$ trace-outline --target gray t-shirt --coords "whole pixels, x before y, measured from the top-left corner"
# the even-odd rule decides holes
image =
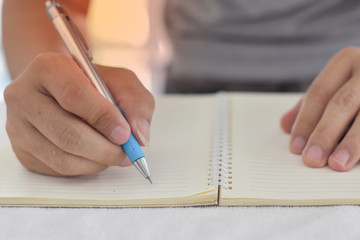
[[[169,78],[182,79],[186,78],[228,81],[260,82],[309,81],[313,79],[331,57],[344,46],[360,44],[360,0],[354,0],[168,0],[165,10],[165,19],[174,50],[174,58],[169,69]]]

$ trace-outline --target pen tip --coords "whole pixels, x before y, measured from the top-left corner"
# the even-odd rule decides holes
[[[151,184],[152,184],[152,179],[151,181],[150,177],[145,178],[148,179]]]

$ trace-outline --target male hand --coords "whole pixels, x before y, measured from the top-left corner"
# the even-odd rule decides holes
[[[339,171],[347,171],[353,168],[360,158],[360,119],[359,115],[360,103],[360,48],[352,47],[347,47],[342,50],[333,57],[324,69],[313,82],[303,99],[291,110],[282,117],[281,124],[282,128],[287,132],[291,133],[290,150],[296,154],[302,154],[303,161],[308,166],[317,168],[326,166],[327,164],[333,169]]]
[[[118,110],[95,89],[79,67],[72,59],[58,53],[45,53],[38,56],[26,69],[23,73],[6,88],[4,95],[7,106],[7,121],[6,128],[14,150],[21,163],[30,170],[43,174],[59,176],[73,176],[94,173],[104,170],[109,166],[126,166],[131,164],[120,146],[128,140],[131,129],[141,145],[146,145],[150,136],[150,125],[154,108],[154,100],[152,96],[143,86],[133,72],[123,69],[104,67],[98,67],[99,72],[117,104],[127,119],[122,116]]]

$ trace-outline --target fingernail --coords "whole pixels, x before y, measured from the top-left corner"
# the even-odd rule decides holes
[[[303,139],[305,138],[299,137],[295,137],[292,142],[291,145],[291,149],[294,153],[298,153],[298,154],[302,153],[303,150],[306,144],[305,140]]]
[[[338,150],[334,153],[332,158],[340,165],[344,167],[345,167],[345,166],[349,160],[350,159],[350,155],[348,151],[344,149],[340,149],[342,150]]]
[[[306,154],[307,159],[313,164],[315,165],[319,165],[322,161],[323,157],[323,151],[320,146],[314,145],[308,149],[308,150]]]
[[[120,145],[124,143],[127,140],[126,137],[127,136],[129,135],[128,130],[119,126],[116,126],[112,131],[110,137],[112,141],[116,144]]]
[[[139,119],[138,121],[137,119],[137,135],[139,136],[140,140],[141,141],[143,146],[147,146],[149,144],[150,134],[150,124],[147,120],[143,119]]]

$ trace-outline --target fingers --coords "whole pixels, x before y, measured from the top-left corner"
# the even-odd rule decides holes
[[[135,136],[141,145],[145,146],[148,145],[150,138],[150,126],[155,106],[154,98],[151,94],[141,83],[133,72],[123,69],[120,71],[109,71],[108,67],[98,66],[99,71],[110,91],[116,103],[120,108],[127,120]]]
[[[341,142],[336,148],[334,152],[330,155],[328,163],[331,168],[338,171],[347,171],[354,167],[357,162],[359,161],[360,157],[360,135],[359,137],[360,129],[360,115],[358,112],[356,119],[349,130],[344,137]]]
[[[321,167],[326,165],[329,157],[340,140],[357,114],[359,107],[360,97],[354,92],[353,88],[360,89],[359,76],[355,76],[343,85],[330,100],[321,118],[313,131],[303,152],[303,159],[306,165],[313,167]]]
[[[356,119],[359,109],[360,98],[354,89],[360,89],[359,74],[354,76],[339,89],[329,102],[323,115],[313,132],[304,151],[303,159],[307,165],[315,167],[324,166],[328,163],[337,170],[346,170],[351,169],[346,166],[348,160],[344,161],[345,153],[346,151],[349,158],[350,157],[349,152],[345,147],[347,145],[351,146],[358,143],[355,130],[359,127],[357,125],[359,120]],[[333,151],[341,139],[341,142],[338,149],[333,153]],[[355,119],[349,132],[347,131],[354,119]],[[316,149],[318,156],[314,155],[314,149]],[[352,138],[351,143],[348,141]],[[342,163],[339,165],[335,163]]]
[[[58,60],[68,65],[67,68],[72,70],[60,73],[58,68],[48,68],[52,76],[51,78],[40,78],[39,84],[39,88],[43,88],[46,94],[50,95],[55,98],[58,103],[67,111],[81,118],[94,128],[105,136],[114,143],[120,145],[126,142],[130,135],[130,127],[124,118],[114,105],[107,100],[90,84],[88,79],[80,70],[76,64],[72,60],[65,57],[63,57]],[[44,59],[36,60],[40,61],[39,65],[43,65]]]
[[[7,130],[10,134],[10,139],[13,144],[13,148],[18,158],[23,165],[30,170],[36,172],[47,175],[60,176],[75,176],[99,172],[107,168],[108,166],[91,161],[66,152],[57,147],[49,141],[35,129],[30,127],[26,132],[17,127],[18,125],[8,122],[7,125]],[[14,141],[12,132],[16,132],[22,136],[20,141]]]
[[[109,141],[101,134],[100,134],[93,128],[74,115],[62,110],[53,99],[43,95],[39,95],[33,97],[33,100],[39,103],[31,109],[31,107],[28,108],[28,120],[32,126],[33,126],[56,146],[66,152],[86,159],[110,166],[115,166],[120,164],[125,157],[124,153],[119,146],[114,144]]]
[[[98,66],[100,74],[107,86],[111,91],[116,103],[127,118],[127,121],[114,105],[107,100],[91,85],[86,77],[73,62],[68,59],[63,59],[64,62],[68,61],[68,68],[72,67],[77,69],[77,74],[58,73],[58,69],[53,69],[52,78],[40,83],[49,94],[54,97],[61,106],[67,111],[77,115],[84,120],[114,143],[120,145],[126,142],[130,135],[130,126],[135,135],[142,145],[146,145],[149,141],[150,131],[150,124],[154,107],[154,100],[152,96],[144,87],[135,75],[130,71],[123,69],[117,69],[100,66]],[[60,77],[63,81],[58,81]]]
[[[69,174],[69,170],[62,171],[56,167],[61,166],[71,159],[71,163],[75,166],[74,171],[75,175],[84,174],[97,171],[85,171],[86,167],[82,168],[81,165],[87,165],[91,168],[97,161],[97,165],[115,166],[120,165],[125,166],[121,163],[125,159],[125,155],[120,147],[112,143],[92,128],[75,116],[62,110],[53,100],[46,96],[32,92],[32,101],[16,101],[11,98],[13,86],[7,90],[6,98],[8,103],[8,110],[7,131],[14,147],[16,154],[26,152],[44,163],[53,170],[61,174]],[[39,172],[46,173],[42,170],[39,166]],[[76,171],[77,168],[84,169],[81,171]],[[49,157],[50,152],[55,153]],[[34,166],[28,169],[34,170]],[[38,103],[33,106],[32,102]],[[23,165],[29,167],[31,164]],[[18,159],[23,162],[25,159]],[[83,159],[81,162],[76,159]],[[29,157],[25,157],[28,162]],[[38,137],[40,134],[42,138]]]
[[[22,119],[30,124],[55,145],[64,151],[81,157],[107,165],[118,165],[126,157],[120,147],[110,142],[100,133],[94,129],[95,127],[87,124],[79,117],[83,112],[78,113],[74,111],[74,115],[70,112],[66,111],[59,105],[59,101],[67,101],[59,97],[63,90],[60,85],[70,81],[77,82],[81,82],[71,76],[67,76],[65,72],[57,72],[51,69],[52,64],[46,73],[40,73],[46,76],[35,75],[35,79],[31,76],[27,76],[40,71],[33,71],[40,63],[35,63],[22,78],[13,82],[6,90],[6,100],[8,107],[9,117]],[[75,72],[80,70],[75,65],[68,64],[66,68],[71,70],[72,66]],[[84,102],[89,98],[77,99],[80,103],[75,105],[86,106]],[[83,88],[90,86],[89,82],[83,82]],[[73,76],[85,79],[80,73]],[[55,98],[51,95],[45,95],[44,92],[54,94]],[[115,107],[113,113],[119,114]],[[57,81],[62,83],[51,83],[51,81]],[[46,87],[50,87],[51,91],[48,91]],[[111,118],[106,121],[111,122]],[[75,106],[72,110],[77,109]],[[102,97],[101,99],[107,103]]]
[[[298,115],[296,119],[291,133],[290,150],[294,153],[301,154],[310,136],[321,117],[325,109],[326,105],[337,90],[345,81],[347,81],[351,73],[352,67],[352,63],[351,59],[346,52],[343,51],[336,55],[330,60],[328,64],[311,85],[304,99]]]
[[[50,175],[81,175],[101,171],[108,166],[117,165],[126,166],[131,165],[119,145],[126,142],[130,134],[130,126],[118,109],[97,92],[79,68],[71,59],[56,53],[46,53],[36,58],[22,74],[6,88],[4,95],[7,106],[7,130],[15,152],[23,165],[31,170]],[[135,134],[140,140],[140,131],[143,135],[143,143],[148,140],[150,124],[153,110],[154,101],[151,95],[139,82],[135,75],[128,74],[124,69],[105,68],[107,82],[115,87],[113,94],[116,94],[117,103],[125,109],[124,113],[130,119],[132,128],[136,130]],[[120,95],[128,92],[132,92],[124,97]],[[122,81],[124,71],[127,77]],[[137,88],[131,91],[127,88]]]
[[[357,142],[349,144],[349,139],[356,140],[356,134],[354,130],[358,121],[356,119],[360,105],[360,98],[357,93],[360,89],[360,74],[357,70],[357,59],[360,53],[358,49],[350,48],[346,48],[334,57],[323,71],[315,80],[309,89],[304,99],[292,128],[290,146],[291,151],[297,154],[302,154],[303,160],[306,165],[312,167],[322,167],[328,164],[336,170],[347,170],[351,168],[356,161],[357,153],[351,146]],[[346,132],[353,121],[354,123],[348,134]],[[350,149],[343,150],[348,145]],[[339,162],[346,163],[344,167]],[[288,130],[288,125],[284,127]],[[344,135],[346,136],[341,140]]]

